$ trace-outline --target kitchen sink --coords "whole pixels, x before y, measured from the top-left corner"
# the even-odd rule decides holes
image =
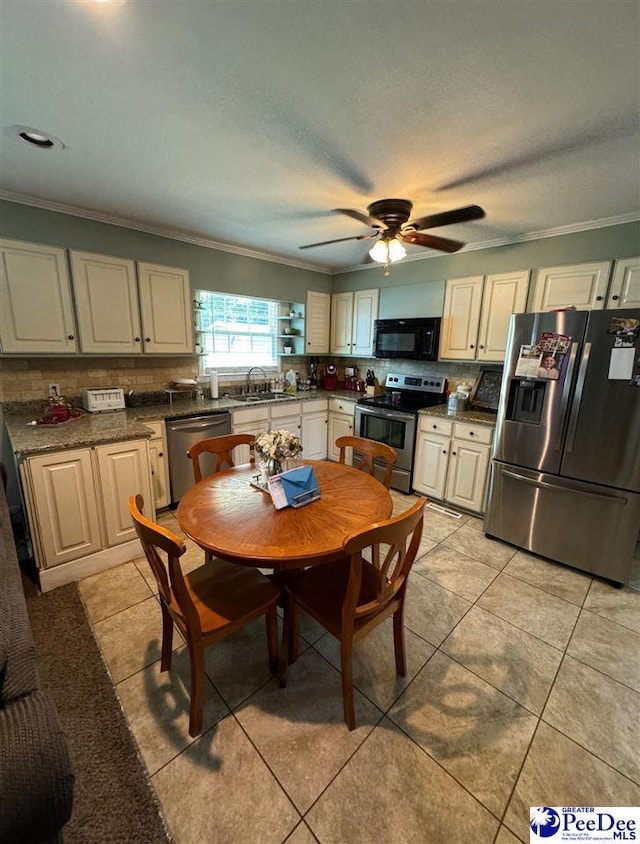
[[[274,393],[270,392],[266,393],[246,394],[237,396],[231,396],[232,400],[244,403],[253,403],[267,401],[285,400],[294,397],[283,393]]]

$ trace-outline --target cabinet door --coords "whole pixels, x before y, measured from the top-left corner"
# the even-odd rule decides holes
[[[640,307],[640,257],[627,259],[622,259],[615,262],[613,277],[607,301],[607,309]]]
[[[80,350],[88,353],[121,354],[142,353],[140,322],[135,266],[134,261],[82,252],[71,251],[71,260],[79,330]]]
[[[166,507],[170,504],[168,466],[166,450],[162,439],[151,439],[149,443],[150,480],[155,509]]]
[[[327,411],[318,413],[303,414],[302,419],[302,429],[303,457],[307,459],[322,460],[327,459],[327,436],[328,424]]]
[[[441,330],[440,357],[449,359],[472,360],[476,359],[476,351],[484,276],[447,280]]]
[[[58,248],[2,239],[1,245],[0,282],[0,336],[3,352],[42,353],[73,353],[77,351],[76,335],[73,316],[70,284],[65,251]]]
[[[193,353],[191,293],[188,271],[145,263],[138,263],[141,314],[145,353],[169,354]]]
[[[341,414],[336,414],[330,413],[328,417],[328,451],[329,459],[335,462],[339,461],[339,449],[335,446],[336,439],[342,436],[354,436],[353,421],[353,416],[349,416]],[[352,465],[352,448],[346,450],[345,460],[347,465]]]
[[[26,462],[32,493],[32,509],[37,523],[34,527],[38,537],[42,559],[38,561],[45,567],[50,567],[89,555],[101,550],[100,521],[93,476],[90,449],[82,449],[29,458]]]
[[[477,360],[489,362],[502,362],[505,358],[509,324],[511,314],[524,312],[526,308],[530,271],[490,275],[486,277],[483,291],[481,316],[478,343]]]
[[[369,357],[373,356],[374,330],[374,323],[378,315],[378,307],[379,289],[355,291],[353,302],[353,321],[351,353],[358,356]]]
[[[352,351],[353,296],[353,292],[335,294],[331,296],[330,352],[334,354],[349,355]]]
[[[413,485],[414,489],[438,499],[443,499],[444,495],[447,469],[449,459],[450,437],[419,433],[417,443],[413,479]]]
[[[578,310],[604,309],[605,299],[611,265],[610,261],[553,267],[540,268],[537,275],[532,306],[532,312],[544,312],[567,307],[574,307]]]
[[[329,350],[330,294],[309,290],[306,297],[305,330],[305,351],[309,354],[326,354]]]
[[[451,503],[476,512],[483,512],[488,469],[490,456],[490,447],[453,438],[452,442],[446,489],[446,500]]]
[[[136,535],[128,508],[128,500],[130,496],[141,493],[145,504],[145,514],[149,519],[154,519],[153,499],[150,482],[150,474],[147,445],[147,441],[129,441],[99,446],[95,448],[102,493],[106,532],[107,546],[114,546],[135,539]]]

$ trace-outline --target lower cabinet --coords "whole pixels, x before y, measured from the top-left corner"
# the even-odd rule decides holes
[[[489,426],[457,421],[426,415],[420,415],[414,469],[413,486],[415,490],[435,499],[443,500],[467,510],[480,513],[484,512],[493,428]]]
[[[166,442],[166,429],[163,421],[144,423],[152,429],[154,433],[148,443],[152,496],[156,510],[169,506],[170,500],[170,493],[167,443]]]
[[[320,460],[326,459],[327,453],[328,407],[328,399],[315,399],[302,402],[301,432],[303,447],[303,457],[307,459]]]
[[[329,402],[328,425],[328,456],[330,460],[338,462],[339,458],[339,450],[335,444],[336,439],[342,436],[352,436],[356,434],[354,428],[355,402],[336,398],[331,398]],[[352,465],[352,449],[347,449],[345,460],[348,465]]]
[[[232,410],[232,433],[243,433],[257,435],[270,429],[270,420],[269,407],[265,405],[258,407],[236,410]],[[233,452],[233,461],[237,465],[248,463],[250,459],[250,449],[248,445],[243,445],[235,448]]]
[[[20,468],[37,565],[42,570],[85,558],[135,539],[135,534],[128,511],[128,497],[139,492],[144,496],[146,514],[152,519],[155,515],[151,490],[147,440],[135,440],[29,457],[24,460]],[[80,577],[138,555],[133,553],[126,557],[83,571]],[[53,585],[78,578],[70,575]]]

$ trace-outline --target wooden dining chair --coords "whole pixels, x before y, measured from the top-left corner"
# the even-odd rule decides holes
[[[383,443],[357,436],[342,436],[336,439],[335,444],[339,451],[339,462],[345,464],[346,449],[350,447],[361,457],[357,458],[354,453],[354,467],[374,475],[374,459],[381,458],[385,463],[385,474],[382,482],[389,490],[391,481],[393,466],[397,459],[396,451],[391,447]]]
[[[163,627],[161,657],[161,671],[169,670],[172,659],[173,629],[175,625],[186,641],[190,655],[191,681],[189,735],[196,736],[202,729],[205,676],[204,649],[209,645],[225,638],[261,615],[265,615],[269,663],[273,675],[278,673],[278,651],[276,606],[281,591],[256,569],[220,560],[210,561],[185,575],[182,571],[180,560],[186,549],[181,539],[170,531],[148,520],[143,514],[143,500],[141,495],[129,497],[129,509],[139,539],[158,585]]]
[[[194,445],[187,451],[188,458],[192,459],[195,482],[198,483],[203,477],[199,458],[201,454],[207,453],[215,456],[214,470],[209,474],[214,474],[226,468],[233,467],[234,463],[232,456],[233,449],[240,445],[250,445],[250,462],[255,463],[254,445],[255,441],[255,435],[249,434],[230,434],[201,440]]]
[[[303,609],[340,641],[341,661],[344,720],[351,731],[355,728],[355,716],[353,682],[353,645],[388,617],[392,615],[396,670],[398,675],[406,676],[403,614],[408,576],[422,538],[424,498],[408,510],[395,517],[351,534],[344,543],[344,557],[337,562],[286,573],[283,577],[286,595],[284,621],[281,685],[286,685],[287,666],[297,660],[299,631],[299,608]],[[380,560],[379,566],[373,564],[369,559]]]

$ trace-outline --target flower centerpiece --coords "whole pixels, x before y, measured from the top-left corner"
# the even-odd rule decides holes
[[[261,472],[264,481],[267,477],[281,472],[287,459],[299,457],[303,450],[302,443],[299,437],[286,430],[277,430],[260,433],[255,439],[255,451],[261,465]]]

